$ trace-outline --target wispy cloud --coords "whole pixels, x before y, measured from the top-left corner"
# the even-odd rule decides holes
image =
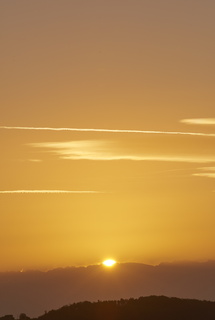
[[[198,168],[200,170],[205,172],[201,172],[192,174],[194,176],[202,177],[211,178],[215,178],[215,167],[202,167]]]
[[[196,118],[192,119],[184,119],[179,122],[181,122],[186,124],[197,125],[215,125],[215,118]]]
[[[194,173],[193,176],[205,177],[210,178],[215,178],[215,173]]]
[[[199,170],[208,171],[215,171],[215,167],[203,167],[199,168]]]
[[[61,190],[5,190],[7,191],[4,190],[0,191],[0,194],[95,194],[102,193],[104,192],[94,191],[79,191]]]
[[[54,131],[64,131],[85,132],[91,132],[122,133],[132,133],[149,134],[170,135],[181,135],[196,136],[215,137],[215,134],[211,133],[191,132],[169,131],[164,131],[146,130],[142,130],[112,129],[106,129],[86,128],[63,128],[43,127],[29,127],[9,126],[0,126],[0,129],[15,130],[33,130]]]
[[[38,163],[43,161],[40,159],[28,159],[29,162],[33,162]]]
[[[17,161],[24,162],[28,162],[39,163],[43,161],[40,159],[20,159]]]
[[[79,160],[121,160],[144,161],[162,161],[177,162],[200,163],[208,163],[215,162],[215,155],[212,156],[208,155],[185,155],[157,154],[153,154],[142,149],[137,152],[131,148],[125,148],[115,144],[111,141],[97,140],[81,140],[77,141],[57,142],[35,143],[29,145],[37,148],[46,148],[52,150],[50,151],[57,155],[62,159]]]

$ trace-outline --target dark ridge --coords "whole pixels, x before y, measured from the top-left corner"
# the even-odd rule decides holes
[[[188,299],[170,298],[163,296],[151,296],[147,297],[141,297],[137,299],[123,299],[116,301],[80,302],[65,306],[57,310],[52,310],[37,318],[33,320],[97,320],[156,320],[164,320],[210,320],[215,319],[215,302],[194,300],[195,299]]]

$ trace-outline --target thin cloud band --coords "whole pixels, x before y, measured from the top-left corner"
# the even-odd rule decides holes
[[[104,192],[94,191],[78,191],[60,190],[6,190],[2,190],[1,192],[0,190],[0,194],[95,194],[102,193]]]
[[[86,128],[63,128],[43,127],[29,127],[9,126],[0,126],[0,129],[13,130],[33,130],[54,131],[64,131],[85,132],[97,132],[118,133],[132,133],[149,134],[153,134],[174,135],[181,135],[198,136],[211,137],[215,137],[215,134],[211,133],[191,132],[170,131],[163,131],[143,130],[136,130],[116,129],[106,129]]]

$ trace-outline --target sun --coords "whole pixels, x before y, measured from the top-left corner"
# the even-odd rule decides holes
[[[116,261],[111,259],[107,259],[109,260],[105,260],[102,264],[107,267],[111,267],[115,265],[116,263]]]

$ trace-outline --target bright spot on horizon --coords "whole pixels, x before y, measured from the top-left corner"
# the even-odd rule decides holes
[[[116,261],[111,259],[107,259],[109,260],[105,260],[102,264],[107,267],[111,267],[116,264]]]

